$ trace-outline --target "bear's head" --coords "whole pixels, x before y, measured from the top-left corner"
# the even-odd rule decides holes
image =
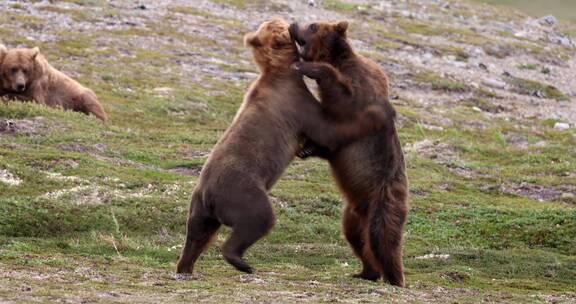
[[[291,38],[296,45],[298,49],[299,56],[306,61],[319,61],[332,63],[344,55],[349,54],[351,49],[347,40],[348,21],[339,21],[337,22],[319,22],[301,26],[296,23],[291,24],[289,30]]]
[[[252,50],[255,61],[262,72],[273,71],[280,72],[289,70],[292,63],[298,60],[298,55],[295,47],[292,41],[288,30],[289,24],[281,18],[274,18],[261,24],[257,31],[248,34],[244,37],[245,45],[249,46]]]
[[[14,49],[8,50],[4,47],[0,47],[0,76],[4,89],[17,93],[24,93],[30,86],[33,81],[38,77],[39,71],[41,68],[38,61],[40,53],[39,48],[27,49]]]

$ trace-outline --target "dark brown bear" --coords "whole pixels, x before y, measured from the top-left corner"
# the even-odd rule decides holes
[[[303,27],[293,23],[290,28],[291,35],[299,50],[300,57],[306,61],[294,64],[292,68],[317,81],[324,111],[339,120],[349,119],[350,113],[355,113],[369,106],[379,105],[385,108],[388,123],[383,130],[371,136],[360,139],[333,152],[310,145],[304,147],[302,154],[316,153],[327,158],[330,162],[334,177],[347,201],[343,216],[343,228],[345,236],[356,254],[362,260],[363,269],[356,277],[372,280],[382,277],[393,285],[404,286],[402,254],[402,233],[406,220],[408,207],[407,202],[408,193],[403,154],[394,123],[395,112],[388,99],[388,78],[382,69],[374,62],[354,52],[346,36],[348,25],[346,21],[332,23],[328,22],[313,23]]]
[[[348,122],[337,123],[324,113],[316,100],[308,90],[300,74],[289,67],[299,58],[288,31],[288,23],[281,19],[274,19],[262,24],[256,32],[248,34],[245,38],[246,44],[251,47],[255,61],[262,73],[251,86],[233,122],[214,148],[202,171],[192,197],[188,220],[186,241],[177,268],[177,273],[192,273],[194,264],[222,224],[232,228],[232,233],[223,245],[222,252],[225,259],[240,271],[251,273],[253,268],[241,258],[248,247],[267,234],[275,222],[273,211],[267,194],[298,151],[300,141],[304,135],[328,147],[335,149],[345,143],[376,132],[383,127],[384,113],[376,108],[361,112],[355,119]]]
[[[51,66],[40,52],[38,48],[28,49],[12,49],[8,50],[4,47],[0,47],[0,84],[2,87],[0,94],[5,97],[23,100],[33,100],[41,104],[53,107],[59,107],[88,114],[92,114],[104,122],[107,120],[107,116],[93,91],[84,87],[77,82]]]

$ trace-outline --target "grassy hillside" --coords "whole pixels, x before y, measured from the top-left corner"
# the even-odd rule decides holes
[[[324,7],[309,7],[301,1],[163,1],[137,6],[131,1],[74,1],[40,2],[0,2],[0,41],[9,47],[38,45],[53,65],[96,91],[111,121],[106,127],[93,117],[30,104],[0,103],[0,302],[43,302],[256,303],[333,302],[356,303],[467,303],[490,302],[576,303],[576,104],[576,64],[574,46],[553,39],[576,34],[575,25],[565,22],[550,27],[515,11],[471,2],[420,1],[398,2],[324,0]],[[198,261],[196,277],[176,276],[174,270],[184,238],[186,214],[191,193],[206,156],[235,114],[244,93],[257,72],[242,41],[243,35],[274,14],[303,22],[316,19],[351,19],[350,38],[359,51],[378,61],[391,75],[393,102],[400,115],[398,122],[410,179],[411,207],[405,238],[406,289],[349,278],[360,266],[340,234],[341,198],[329,174],[327,163],[319,160],[294,161],[271,193],[278,222],[271,235],[251,248],[246,258],[258,269],[255,275],[239,274],[223,260],[218,249],[229,230],[223,229],[213,247]],[[566,131],[554,127],[557,122],[571,124]]]

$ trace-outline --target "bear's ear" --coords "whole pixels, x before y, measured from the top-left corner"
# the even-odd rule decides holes
[[[256,33],[249,33],[244,36],[244,42],[245,46],[258,47],[262,46],[262,44]]]
[[[0,63],[2,62],[4,58],[8,51],[6,47],[2,44],[0,44]]]
[[[343,20],[345,21],[339,21],[336,25],[336,30],[340,35],[345,37],[346,35],[349,23],[350,22]]]
[[[31,58],[32,60],[37,59],[35,58],[39,55],[40,51],[38,47],[34,47],[31,51]]]
[[[0,44],[0,62],[2,61],[4,57],[7,53],[8,51],[6,47],[2,44]]]

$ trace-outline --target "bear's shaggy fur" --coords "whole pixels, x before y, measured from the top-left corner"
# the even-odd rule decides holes
[[[13,49],[7,50],[5,47],[0,49],[0,84],[2,87],[0,94],[22,100],[34,100],[38,103],[53,107],[61,107],[67,110],[71,110],[95,115],[96,117],[105,122],[107,117],[94,92],[84,87],[77,82],[51,66],[40,52],[38,48],[28,49]]]
[[[305,147],[304,154],[316,150],[329,159],[334,176],[347,201],[343,216],[343,228],[345,236],[356,254],[362,260],[363,269],[356,277],[372,280],[382,277],[393,285],[404,286],[402,254],[402,235],[407,215],[408,188],[403,154],[394,123],[395,112],[388,99],[388,78],[382,69],[374,62],[354,52],[346,37],[348,25],[347,21],[313,23],[303,27],[293,23],[290,28],[290,33],[298,48],[300,56],[306,61],[295,64],[294,68],[303,74],[317,80],[320,92],[322,105],[326,112],[340,120],[368,106],[381,105],[385,110],[388,122],[381,132],[361,139],[343,147],[335,152],[328,152],[321,148]]]
[[[268,233],[275,221],[273,211],[267,194],[298,151],[300,141],[304,135],[332,149],[362,136],[370,135],[383,127],[384,113],[374,110],[369,110],[359,113],[354,121],[336,122],[323,113],[317,101],[308,90],[300,74],[289,67],[299,58],[288,32],[288,23],[281,19],[276,18],[262,24],[256,32],[246,35],[245,42],[252,49],[254,60],[262,73],[251,86],[231,125],[219,140],[204,166],[193,194],[187,222],[187,232],[186,241],[177,268],[177,273],[192,273],[194,264],[222,224],[232,228],[232,233],[222,248],[223,257],[238,270],[250,273],[253,269],[242,257],[245,251],[253,244]]]

